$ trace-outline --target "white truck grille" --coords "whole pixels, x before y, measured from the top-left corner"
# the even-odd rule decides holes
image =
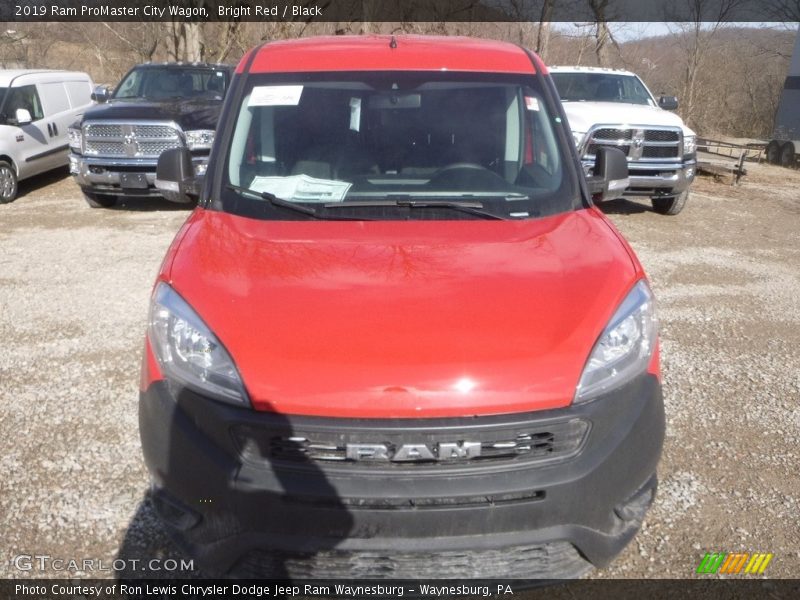
[[[636,161],[673,161],[682,157],[682,133],[680,128],[664,127],[660,128],[629,126],[601,126],[590,131],[586,142],[584,158],[593,158],[598,148],[604,146],[617,148],[623,151],[631,162]]]

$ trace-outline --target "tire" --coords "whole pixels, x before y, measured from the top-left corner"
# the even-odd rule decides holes
[[[657,213],[665,215],[677,215],[684,207],[689,196],[689,191],[686,190],[677,196],[673,197],[655,197],[651,199],[654,211]]]
[[[793,167],[795,164],[795,151],[794,146],[792,142],[787,142],[782,146],[780,156],[780,165],[784,167]]]
[[[92,208],[107,208],[113,206],[117,200],[115,196],[106,195],[89,192],[84,190],[83,193],[85,199],[88,205]]]
[[[178,204],[191,204],[194,202],[196,205],[196,200],[194,200],[190,197],[186,195],[179,192],[175,192],[163,191],[162,195],[167,201],[172,202]]]
[[[775,139],[769,142],[766,148],[766,158],[768,163],[773,165],[778,164],[780,159],[781,149],[780,145]]]
[[[12,202],[16,198],[18,190],[18,181],[16,173],[12,165],[5,161],[0,161],[0,204]]]

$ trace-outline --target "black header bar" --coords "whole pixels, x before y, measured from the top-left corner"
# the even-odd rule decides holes
[[[694,598],[714,600],[739,600],[746,598],[796,599],[800,593],[798,580],[726,579],[711,577],[702,579],[604,580],[561,581],[515,580],[354,580],[350,579],[317,581],[236,580],[216,579],[36,579],[0,580],[0,600],[158,600],[169,599],[216,600],[223,599],[260,600],[296,598],[324,598],[350,600],[358,598],[369,598],[390,600],[402,598],[494,599],[521,600],[574,600],[578,598],[611,598],[618,600],[648,598],[648,600]]]
[[[562,22],[591,22],[602,20],[613,22],[737,22],[800,21],[800,0],[703,0],[699,2],[673,2],[662,0],[609,0],[598,15],[588,0],[218,0],[4,0],[0,4],[0,22],[18,22],[163,21],[202,22],[227,21],[280,22],[358,22],[362,21],[379,22],[470,22],[487,21],[504,22],[539,21]]]

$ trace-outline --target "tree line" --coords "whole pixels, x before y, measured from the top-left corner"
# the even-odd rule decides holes
[[[544,0],[539,21],[515,22],[452,22],[449,14],[436,15],[442,20],[427,22],[247,22],[191,23],[182,22],[8,23],[0,25],[0,65],[4,68],[58,68],[88,71],[95,81],[114,85],[133,64],[151,61],[199,61],[236,63],[248,49],[265,41],[316,35],[366,34],[370,33],[464,35],[510,41],[536,50],[548,64],[601,66],[628,69],[640,75],[654,93],[676,95],[681,103],[677,113],[702,135],[765,138],[770,136],[797,30],[797,23],[776,23],[769,27],[738,27],[726,22],[724,13],[715,20],[666,24],[667,33],[637,40],[637,23],[610,23],[604,11],[609,0],[589,0],[598,20],[585,23],[552,23],[547,20],[553,3]],[[525,0],[509,0],[511,8],[524,5]]]

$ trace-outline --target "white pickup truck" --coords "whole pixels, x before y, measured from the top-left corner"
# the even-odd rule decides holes
[[[596,149],[601,146],[612,146],[627,154],[630,182],[624,196],[642,196],[651,198],[653,209],[660,214],[675,215],[684,208],[696,170],[695,132],[688,128],[678,116],[670,111],[677,108],[677,98],[663,95],[657,100],[636,74],[627,71],[587,67],[551,67],[550,72],[560,95],[583,165],[587,172],[593,169]]]

